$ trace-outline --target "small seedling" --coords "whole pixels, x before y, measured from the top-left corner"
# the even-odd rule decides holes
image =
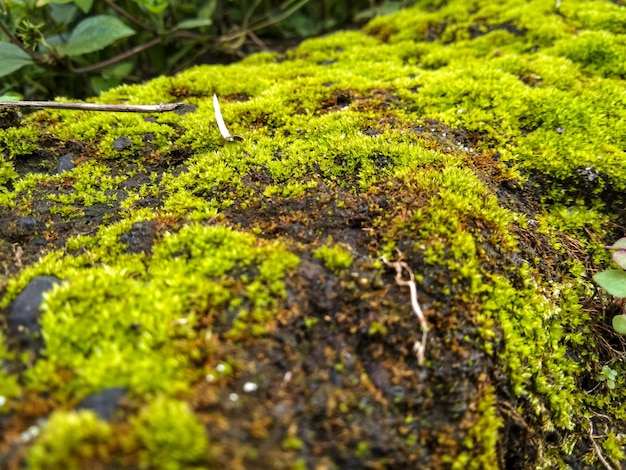
[[[598,380],[606,382],[607,387],[611,390],[615,388],[616,384],[617,375],[617,371],[611,368],[607,365],[604,365],[598,376]]]
[[[612,245],[604,247],[614,251],[611,259],[622,269],[611,269],[595,274],[593,278],[597,284],[604,288],[608,293],[619,299],[626,299],[626,237],[618,240]],[[622,313],[613,317],[612,323],[615,331],[622,334],[626,334],[626,312],[623,311]]]

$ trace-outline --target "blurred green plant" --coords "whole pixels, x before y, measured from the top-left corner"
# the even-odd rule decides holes
[[[615,330],[619,333],[626,334],[626,312],[624,309],[624,299],[626,299],[626,237],[618,240],[612,245],[605,248],[613,250],[612,259],[621,269],[611,269],[595,274],[593,278],[597,284],[603,288],[610,294],[617,298],[619,304],[622,308],[622,313],[613,317],[612,323]]]
[[[616,383],[618,372],[607,365],[604,365],[600,373],[599,374],[598,379],[602,382],[606,382],[607,387],[612,390],[616,387]]]
[[[200,2],[169,0],[21,0],[0,0],[0,100],[47,98],[58,96],[85,97],[125,82],[140,81],[157,75],[170,74],[196,63],[203,62],[211,54],[226,54],[234,59],[245,51],[248,44],[264,50],[266,39],[303,38],[310,37],[360,21],[364,21],[378,14],[392,12],[412,2],[393,0],[358,0],[354,1],[310,0],[207,0]]]

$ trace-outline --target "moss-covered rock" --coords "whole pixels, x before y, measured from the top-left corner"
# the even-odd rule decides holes
[[[179,112],[149,115],[45,110],[0,128],[0,308],[5,313],[31,280],[43,275],[63,280],[44,294],[33,342],[18,341],[6,328],[0,339],[1,464],[6,467],[75,468],[581,468],[622,465],[626,419],[624,341],[610,328],[611,300],[595,290],[590,276],[610,261],[602,246],[624,235],[626,174],[625,9],[618,1],[581,2],[424,0],[397,14],[372,20],[363,31],[347,31],[308,41],[284,55],[263,52],[230,66],[201,66],[139,86],[122,86],[100,96],[98,102],[143,104],[185,101]],[[124,392],[108,422],[78,404],[111,387]],[[227,127],[244,141],[225,142],[216,126],[212,98],[217,93]],[[57,173],[59,157],[72,155],[73,168]],[[421,311],[429,328],[426,335],[420,326]]]

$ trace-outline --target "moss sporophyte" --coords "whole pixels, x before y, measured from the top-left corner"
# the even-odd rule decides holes
[[[306,41],[285,54],[259,53],[230,65],[197,66],[170,77],[114,88],[89,101],[100,104],[186,103],[175,112],[145,114],[46,109],[0,128],[0,308],[8,326],[0,338],[1,462],[35,468],[288,468],[357,466],[383,468],[496,468],[509,461],[522,468],[565,468],[573,462],[618,467],[623,459],[626,419],[624,343],[606,318],[623,315],[619,303],[595,292],[592,274],[623,263],[622,239],[608,252],[602,247],[624,235],[626,175],[623,125],[626,121],[624,7],[608,1],[550,2],[534,0],[419,2],[397,14],[375,18],[360,31],[345,31]],[[623,271],[614,269],[607,286],[622,298]],[[37,302],[23,310],[23,293],[36,291]],[[71,167],[60,168],[59,158],[70,155]],[[246,140],[228,143],[234,134]]]

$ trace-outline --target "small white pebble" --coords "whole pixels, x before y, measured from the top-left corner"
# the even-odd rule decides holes
[[[287,371],[284,375],[283,380],[283,382],[287,383],[290,382],[290,381],[292,377],[292,373],[291,371]]]
[[[0,396],[0,407],[3,407],[6,403],[6,397],[2,396]]]
[[[25,431],[20,435],[21,439],[24,443],[28,442],[34,438],[39,434],[39,428],[36,426],[31,426]]]
[[[232,393],[229,395],[229,399],[234,402],[236,402],[238,399],[239,398],[237,394],[236,393]]]
[[[216,370],[221,373],[222,371],[223,373],[226,369],[226,366],[222,363],[221,363],[217,365]]]
[[[207,374],[205,378],[207,382],[213,382],[215,379],[214,375],[212,374]]]
[[[257,390],[258,389],[258,385],[256,383],[250,382],[246,382],[243,386],[243,391],[246,393],[251,393]]]

